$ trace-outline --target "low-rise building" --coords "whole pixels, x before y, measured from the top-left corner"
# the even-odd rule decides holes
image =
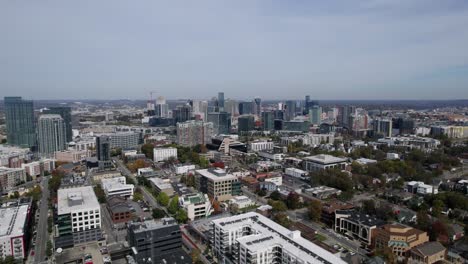
[[[305,164],[305,169],[310,172],[328,169],[336,168],[341,170],[345,169],[347,159],[343,158],[335,157],[331,155],[324,154],[320,154],[318,155],[306,157],[304,158]]]
[[[68,149],[70,150],[56,151],[54,155],[56,161],[65,162],[75,163],[83,161],[92,156],[92,152],[89,150],[80,150]]]
[[[335,225],[335,212],[338,210],[349,210],[354,208],[354,205],[348,203],[336,201],[332,201],[330,202],[326,202],[322,204],[321,217],[321,221],[327,225],[328,226],[334,227]]]
[[[286,168],[285,170],[285,174],[289,176],[291,176],[297,178],[303,179],[307,178],[309,173],[306,171],[295,168]]]
[[[187,172],[195,170],[195,165],[191,164],[188,164],[184,165],[176,165],[174,166],[174,170],[177,175],[184,174],[189,173]]]
[[[0,258],[4,258],[8,256],[12,256],[16,259],[24,259],[27,255],[27,246],[29,243],[28,231],[31,218],[31,201],[28,199],[22,199],[9,203],[4,203],[0,209]]]
[[[430,194],[437,194],[438,192],[438,188],[434,186],[426,184],[423,182],[415,181],[411,181],[406,183],[406,191],[411,193],[415,194],[415,193],[423,195]]]
[[[117,196],[125,198],[129,198],[131,199],[133,198],[134,190],[134,185],[132,184],[126,184],[126,178],[122,176],[120,177],[111,178],[107,179],[104,179],[101,181],[102,185],[102,187],[107,197]]]
[[[274,143],[271,141],[255,141],[250,143],[249,144],[249,149],[256,152],[259,151],[272,150],[274,146]]]
[[[364,246],[370,246],[372,241],[373,233],[376,228],[386,223],[382,220],[375,217],[352,210],[337,210],[335,213],[335,231],[345,234],[346,236],[354,238],[360,241]]]
[[[259,153],[258,151],[258,156],[269,160],[276,161],[281,161],[285,158],[285,154],[281,153],[276,153],[272,151],[260,151]]]
[[[415,247],[420,245],[429,241],[429,238],[427,233],[423,231],[407,226],[399,224],[388,224],[380,227],[374,230],[374,245],[377,250],[382,250],[386,248],[390,248],[390,249],[395,256],[400,259],[404,259],[406,256],[408,251]]]
[[[150,167],[146,167],[148,168],[140,168],[137,170],[137,174],[138,176],[142,176],[146,177],[155,176],[155,171]]]
[[[184,208],[187,213],[188,218],[192,221],[199,218],[206,217],[210,216],[213,211],[209,198],[207,194],[199,193],[189,194],[179,197],[179,205]]]
[[[445,261],[446,249],[440,242],[434,241],[436,242],[428,242],[424,244],[418,246],[410,250],[407,264],[431,264]]]
[[[55,168],[55,160],[53,159],[43,159],[43,160],[31,162],[29,163],[24,163],[20,166],[25,170],[26,174],[30,176],[33,180],[37,178],[35,177],[41,176],[41,174],[47,172],[47,173],[51,173]]]
[[[149,179],[150,183],[154,191],[158,194],[161,192],[163,192],[167,194],[168,196],[172,196],[174,194],[174,190],[172,184],[171,186],[170,180],[166,179],[166,180],[160,178],[154,177],[150,178]]]
[[[237,207],[238,209],[242,209],[255,205],[255,204],[256,203],[246,196],[242,196],[236,196],[231,199],[230,200],[231,205],[233,205]]]
[[[132,218],[132,213],[130,207],[127,200],[121,197],[117,196],[113,196],[109,198],[108,197],[106,206],[108,210],[111,217],[112,222],[115,223],[122,223],[130,221]]]
[[[209,196],[221,201],[229,200],[234,196],[240,194],[241,190],[241,184],[237,177],[233,175],[228,173],[224,169],[210,168],[212,169],[197,170],[195,175],[196,179],[196,186],[198,190],[209,195]]]
[[[25,169],[21,168],[14,168],[0,167],[0,186],[2,193],[8,192],[16,186],[27,181]]]
[[[153,158],[154,162],[159,162],[167,160],[171,158],[173,158],[177,159],[177,148],[173,148],[172,147],[168,148],[154,148],[153,153]]]
[[[326,199],[332,196],[338,196],[343,192],[340,190],[332,187],[324,186],[319,186],[317,187],[309,188],[304,190],[303,192],[306,194],[319,199]]]

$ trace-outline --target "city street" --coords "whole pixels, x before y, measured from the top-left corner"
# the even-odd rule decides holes
[[[46,250],[47,242],[49,239],[48,228],[48,200],[49,196],[48,181],[49,177],[44,176],[41,182],[42,196],[40,204],[38,209],[40,210],[39,215],[39,220],[37,226],[37,235],[35,249],[34,263],[40,263],[45,260],[46,254]]]

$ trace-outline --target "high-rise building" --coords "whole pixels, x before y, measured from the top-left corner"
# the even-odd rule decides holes
[[[339,108],[339,117],[338,119],[341,126],[350,128],[351,124],[349,123],[350,117],[351,115],[356,113],[356,107],[354,106],[343,106]]]
[[[322,109],[320,106],[316,105],[315,105],[310,108],[309,109],[309,116],[311,124],[316,125],[320,125],[321,123]]]
[[[4,97],[5,113],[6,121],[7,139],[9,144],[18,146],[27,147],[31,147],[36,146],[35,122],[34,118],[33,101],[28,100],[24,100],[20,97]]]
[[[109,136],[103,135],[101,136],[96,137],[96,152],[99,165],[101,169],[109,168],[112,166],[111,163],[111,158],[110,154],[111,148],[111,139]]]
[[[208,102],[206,101],[202,101],[194,100],[193,103],[193,114],[195,117],[199,116],[201,120],[207,121],[208,109]]]
[[[253,114],[254,112],[254,106],[253,102],[240,102],[239,105],[239,113],[240,115],[249,114]]]
[[[284,120],[289,121],[295,118],[296,114],[296,101],[292,100],[288,100],[290,101],[286,101],[285,105],[286,107],[285,111],[285,115]]]
[[[3,259],[11,255],[16,261],[10,263],[23,263],[23,261],[28,255],[28,249],[27,245],[29,244],[31,225],[33,221],[30,221],[33,216],[30,199],[22,198],[16,201],[4,203],[0,209],[0,216],[1,214],[0,222],[2,227],[0,235],[1,247],[1,258]],[[1,261],[4,263],[8,261]]]
[[[226,112],[210,112],[212,113],[208,113],[208,116],[207,121],[213,123],[213,130],[214,134],[229,134],[230,132],[230,124],[231,126],[230,119],[230,114]]]
[[[155,112],[155,116],[160,117],[166,118],[169,117],[168,110],[168,105],[166,102],[165,98],[161,96],[160,96],[156,99],[156,103],[154,107]]]
[[[284,120],[285,118],[285,111],[283,110],[275,110],[273,111],[274,117],[274,119],[277,120]]]
[[[266,112],[262,112],[262,120],[263,130],[265,131],[269,131],[274,129],[274,113],[270,111]]]
[[[254,114],[258,116],[262,115],[261,114],[261,98],[257,97],[254,100]]]
[[[398,118],[396,122],[396,126],[395,127],[399,129],[399,134],[402,135],[414,134],[414,126],[415,128],[414,120],[413,120],[409,118]]]
[[[236,263],[240,264],[255,263],[273,264],[276,263],[311,263],[342,264],[346,263],[337,256],[302,237],[300,231],[292,231],[282,226],[270,219],[260,214],[252,212],[241,214],[213,220],[212,231],[212,246],[215,256],[219,259],[220,263]]]
[[[391,119],[377,118],[373,120],[373,127],[374,135],[379,136],[387,137],[391,137],[392,135],[392,125],[393,123]]]
[[[239,115],[239,105],[237,101],[235,100],[229,99],[225,101],[225,105],[224,108],[226,112],[230,113],[232,117],[235,116]]]
[[[192,119],[192,107],[189,105],[185,105],[181,106],[177,106],[177,108],[173,110],[173,118],[174,118],[176,123],[180,122],[184,122]]]
[[[218,95],[218,110],[219,112],[223,112],[224,110],[225,103],[224,96],[224,92],[219,92]]]
[[[177,135],[176,140],[179,145],[191,147],[197,145],[205,145],[211,142],[211,138],[213,135],[213,124],[209,122],[190,120],[192,121],[181,122],[183,123],[177,123]]]
[[[49,109],[44,111],[45,114],[55,114],[60,115],[63,119],[65,127],[66,138],[66,142],[71,142],[73,139],[72,127],[72,123],[71,108],[69,107],[50,107]]]
[[[253,131],[255,127],[255,119],[253,115],[246,115],[242,116],[239,116],[238,119],[238,134],[241,135],[246,132]]]
[[[61,151],[66,149],[66,130],[63,118],[59,115],[53,114],[46,114],[40,116],[38,120],[38,142],[39,152],[41,156],[53,156],[55,151]]]

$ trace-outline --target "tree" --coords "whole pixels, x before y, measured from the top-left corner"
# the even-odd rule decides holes
[[[10,194],[10,198],[13,199],[17,199],[21,196],[20,195],[18,191],[15,191],[11,196]]]
[[[157,200],[159,204],[166,207],[168,205],[169,201],[169,197],[166,193],[162,192],[160,192],[157,197]]]
[[[186,223],[188,219],[188,216],[186,211],[181,208],[179,208],[176,213],[175,218],[178,222],[179,223]]]
[[[1,144],[6,144],[7,142],[7,138],[6,140],[5,138],[1,140]]]
[[[374,214],[376,213],[376,208],[375,201],[373,200],[364,200],[362,203],[362,209],[364,213],[373,215]]]
[[[52,251],[53,247],[52,249],[52,243],[49,239],[47,242],[46,249],[46,254],[49,258],[51,256],[53,252]]]
[[[192,250],[190,256],[191,254],[192,263],[198,263],[196,262],[200,261],[200,254],[201,254],[200,250],[199,250],[195,248],[195,249]]]
[[[100,203],[104,203],[106,202],[106,198],[105,193],[101,186],[98,185],[94,187],[94,191],[99,202]]]
[[[144,199],[143,194],[140,192],[135,192],[133,196],[133,200],[134,202],[143,201]]]
[[[287,197],[286,202],[286,204],[288,208],[293,210],[297,209],[301,207],[300,196],[295,192],[290,192]]]
[[[272,211],[275,212],[280,212],[287,211],[287,209],[288,209],[286,205],[283,201],[279,201],[269,200],[268,202],[272,207]]]
[[[270,194],[269,198],[273,200],[279,200],[281,199],[281,195],[279,191],[276,190],[274,191]]]
[[[212,205],[214,212],[214,214],[218,214],[222,212],[222,209],[220,204],[219,201],[215,200],[213,200]]]
[[[421,230],[426,231],[428,231],[428,229],[430,225],[430,220],[426,210],[421,210],[417,212],[416,227]]]
[[[168,209],[169,213],[174,214],[176,213],[179,207],[179,199],[178,195],[175,195],[171,200],[169,204]]]
[[[38,201],[40,198],[42,194],[42,191],[40,186],[38,185],[36,186],[31,190],[27,193],[26,192],[26,196],[31,197],[32,197],[33,201]]]
[[[443,243],[448,243],[449,239],[448,238],[448,226],[443,222],[438,220],[433,223],[429,231],[429,237],[431,241],[439,241]]]
[[[308,210],[308,214],[309,218],[313,221],[317,221],[320,219],[321,215],[322,204],[321,203],[319,200],[312,200],[309,205]]]
[[[287,228],[289,228],[291,225],[292,224],[291,221],[288,216],[284,213],[277,213],[276,215],[275,213],[273,220],[277,223]]]
[[[122,149],[120,148],[115,148],[111,150],[111,156],[113,157],[120,156],[122,153]]]
[[[148,143],[147,143],[143,145],[142,144],[141,151],[147,158],[152,160],[153,158],[153,152],[154,146],[152,144]]]
[[[437,199],[432,202],[432,214],[433,216],[438,217],[440,216],[442,211],[444,207],[444,202],[438,199]]]
[[[152,217],[155,219],[159,219],[165,217],[166,215],[164,211],[164,210],[157,208],[156,208],[152,210]]]
[[[257,191],[257,195],[261,196],[262,197],[266,196],[267,192],[268,191],[264,188],[262,188]]]
[[[0,258],[0,264],[15,264],[17,263],[15,258],[12,256],[7,256],[3,259]]]

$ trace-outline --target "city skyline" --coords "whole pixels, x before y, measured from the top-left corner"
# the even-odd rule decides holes
[[[464,43],[468,43],[468,3],[460,1],[380,1],[310,3],[303,1],[293,3],[252,1],[241,3],[221,3],[214,1],[203,1],[192,4],[143,2],[137,5],[121,1],[108,2],[70,3],[54,1],[38,3],[4,2],[0,4],[0,32],[5,38],[0,49],[0,70],[4,73],[0,78],[0,97],[16,95],[36,99],[148,99],[151,90],[170,99],[183,97],[209,99],[224,90],[226,98],[253,98],[259,95],[263,100],[280,99],[303,99],[306,94],[317,100],[336,99],[340,100],[407,99],[468,99],[468,53]]]

